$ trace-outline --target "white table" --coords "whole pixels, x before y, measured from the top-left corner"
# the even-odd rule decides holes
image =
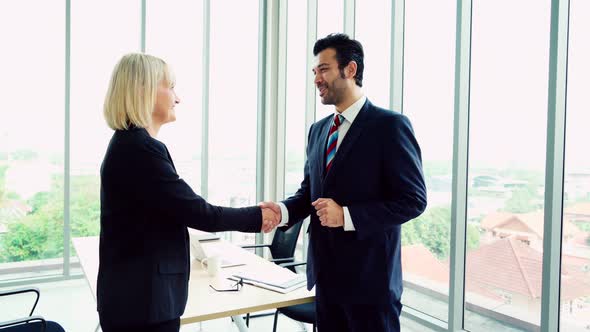
[[[274,264],[250,252],[225,241],[221,240],[202,243],[203,246],[215,246],[215,251],[220,250],[239,259],[248,265],[226,268],[222,268],[222,275],[218,277],[210,277],[197,260],[192,264],[189,285],[189,291],[187,305],[180,324],[187,324],[225,317],[232,317],[240,332],[245,332],[249,331],[242,317],[243,314],[282,307],[312,302],[314,301],[314,293],[309,291],[304,287],[286,294],[283,294],[254,286],[246,285],[238,292],[216,292],[209,285],[215,282],[214,278],[218,278],[230,275],[234,272],[246,268],[257,268],[266,269],[281,268]],[[93,294],[96,300],[96,290],[99,256],[99,237],[94,237],[72,238],[72,240],[81,265]]]

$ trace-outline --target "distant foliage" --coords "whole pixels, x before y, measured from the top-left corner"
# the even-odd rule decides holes
[[[421,244],[427,248],[440,259],[444,260],[449,257],[450,243],[451,211],[449,207],[434,207],[428,209],[423,215],[413,220],[408,222],[402,226],[402,245]],[[479,246],[480,233],[475,226],[468,224],[467,231],[467,247],[471,249]]]
[[[11,262],[44,259],[62,257],[63,251],[64,203],[63,176],[55,176],[51,191],[38,193],[26,202],[31,208],[31,212],[21,219],[12,222],[7,225],[7,233],[0,235],[0,262]],[[99,192],[98,179],[93,176],[74,176],[71,180],[70,224],[72,237],[98,235],[99,229]]]

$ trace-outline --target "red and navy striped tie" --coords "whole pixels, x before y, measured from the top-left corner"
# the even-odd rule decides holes
[[[330,129],[328,136],[328,140],[326,152],[326,172],[330,170],[336,151],[338,139],[338,129],[341,123],[342,119],[342,115],[336,115],[335,113],[333,123]]]

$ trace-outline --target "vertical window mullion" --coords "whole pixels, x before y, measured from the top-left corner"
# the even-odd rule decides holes
[[[563,203],[563,182],[565,139],[566,93],[569,10],[569,0],[551,0],[551,7],[550,50],[549,63],[548,102],[546,167],[545,178],[545,201],[543,249],[543,268],[541,314],[541,331],[559,331],[561,252]]]
[[[70,77],[71,33],[71,0],[66,0],[65,45],[65,107],[64,160],[64,215],[63,238],[63,275],[67,277],[71,275],[70,268],[70,238],[71,234],[70,219],[70,133]]]
[[[257,90],[258,94],[257,107],[257,129],[256,170],[256,201],[262,201],[265,196],[265,155],[266,147],[265,143],[266,133],[266,100],[267,100],[265,83],[267,74],[267,60],[266,56],[267,38],[267,0],[259,0],[259,24],[258,47],[258,73]],[[264,243],[264,233],[258,233],[255,240],[256,244],[260,244]],[[261,256],[263,253],[262,248],[255,248],[256,254]]]
[[[203,18],[202,16],[203,28],[202,69],[202,133],[201,160],[200,193],[203,198],[207,199],[208,195],[209,183],[208,178],[209,174],[209,107],[210,75],[210,0],[203,0]]]
[[[314,75],[311,69],[314,62],[313,49],[317,36],[317,24],[318,0],[307,0],[307,28],[306,65],[306,87],[305,98],[306,102],[305,113],[305,130],[304,137],[306,150],[308,142],[308,133],[312,124],[315,122],[316,110],[316,94],[314,82]],[[309,217],[304,221],[303,228],[303,260],[307,260],[307,251],[309,239],[309,235],[306,231],[309,226]],[[304,151],[305,159],[306,161],[308,157],[306,151]]]
[[[141,16],[140,23],[141,21],[140,34],[140,52],[145,53],[146,49],[146,0],[141,0]]]
[[[403,113],[403,86],[404,64],[403,60],[404,54],[405,17],[405,0],[394,0],[391,9],[391,46],[390,59],[391,63],[390,68],[390,101],[389,105],[390,109]]]
[[[344,16],[343,29],[344,33],[348,34],[351,38],[355,38],[355,0],[344,0]]]
[[[278,10],[278,39],[275,45],[278,47],[277,54],[277,97],[276,132],[276,136],[274,140],[277,144],[276,149],[277,170],[275,187],[276,189],[274,200],[279,200],[283,199],[285,195],[285,176],[286,172],[285,168],[286,164],[286,112],[287,58],[288,2],[285,0],[277,0]]]
[[[471,46],[472,0],[457,0],[457,9],[456,47],[455,72],[455,104],[453,146],[453,166],[452,189],[451,222],[450,279],[449,308],[448,326],[450,331],[462,331],[464,318],[465,263],[466,250],[465,245],[467,214],[468,145],[469,141],[469,102],[470,86]]]

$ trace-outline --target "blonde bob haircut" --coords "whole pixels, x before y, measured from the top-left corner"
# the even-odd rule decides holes
[[[170,86],[174,84],[167,63],[161,59],[150,55],[138,53],[124,55],[114,68],[104,103],[104,116],[109,127],[114,130],[124,130],[132,126],[147,128],[152,122],[152,114],[155,104],[158,85],[162,82]]]

